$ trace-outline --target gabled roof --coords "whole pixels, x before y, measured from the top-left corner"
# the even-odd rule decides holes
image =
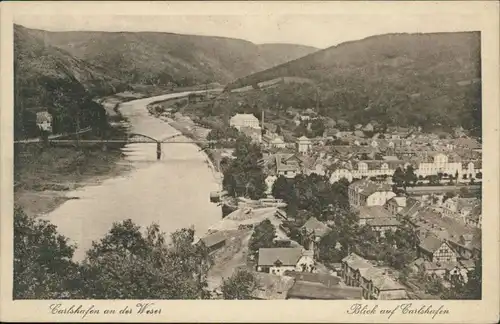
[[[387,202],[394,202],[396,203],[398,207],[406,207],[406,205],[407,197],[397,197],[397,196],[392,198]]]
[[[387,275],[385,270],[374,267],[363,269],[360,270],[361,276],[368,280],[371,280],[374,286],[381,291],[390,290],[395,290],[404,289],[404,287],[396,281],[391,278]]]
[[[420,247],[426,251],[433,253],[439,249],[442,245],[444,242],[440,239],[433,235],[429,235],[420,243]]]
[[[310,299],[331,300],[344,300],[346,299],[351,300],[358,299],[362,299],[362,289],[359,287],[337,286],[327,287],[319,283],[315,283],[302,281],[296,281],[292,288],[288,292],[288,298]]]
[[[406,206],[398,213],[403,216],[407,216],[411,217],[417,212],[421,205],[421,203],[417,200],[413,198],[409,197],[406,200]]]
[[[234,121],[246,120],[250,119],[259,121],[258,120],[253,114],[237,114],[233,116],[232,115],[231,120]]]
[[[371,219],[367,221],[367,225],[372,226],[387,226],[396,227],[401,225],[401,224],[397,219],[393,218],[374,218],[376,219]]]
[[[285,162],[292,159],[295,159],[299,161],[299,163],[303,163],[303,160],[295,155],[296,154],[277,154],[275,155],[276,167],[278,171],[299,171],[299,167],[295,165],[290,165],[286,163]]]
[[[317,220],[316,217],[310,217],[306,222],[301,228],[301,229],[305,229],[309,232],[315,231],[314,232],[314,234],[319,236],[323,236],[330,232],[331,230],[327,225]]]
[[[259,248],[258,265],[261,266],[273,266],[278,260],[284,266],[296,265],[302,255],[302,248]]]
[[[295,281],[295,279],[291,277],[277,275],[260,272],[252,272],[258,284],[258,288],[251,292],[252,297],[259,299],[270,300],[286,299],[288,292],[293,285]]]
[[[381,206],[363,206],[359,208],[359,218],[361,219],[392,218],[394,218],[393,217],[386,209]]]
[[[372,267],[374,266],[365,259],[354,253],[352,253],[342,259],[342,263],[343,262],[347,263],[348,266],[354,269],[359,269]]]
[[[320,283],[328,287],[338,285],[342,278],[328,274],[316,273],[301,272],[293,271],[285,271],[284,275],[292,277],[296,279],[296,281],[302,281]]]
[[[392,186],[386,183],[377,183],[367,179],[362,179],[364,180],[359,180],[354,182],[349,185],[349,188],[354,190],[358,193],[361,193],[367,196],[368,196],[376,192],[383,192],[392,191]]]
[[[219,231],[212,234],[210,234],[200,239],[205,245],[206,247],[210,247],[221,242],[226,240],[226,237],[224,233],[225,232]]]

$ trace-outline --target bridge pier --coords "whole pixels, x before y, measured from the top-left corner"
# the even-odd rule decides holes
[[[160,160],[161,158],[161,143],[159,142],[157,142],[157,160]]]

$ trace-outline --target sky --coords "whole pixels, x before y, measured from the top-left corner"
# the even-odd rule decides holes
[[[438,14],[429,10],[407,10],[400,14],[382,6],[376,7],[383,9],[372,12],[345,10],[323,10],[317,4],[314,10],[282,10],[274,9],[266,11],[264,7],[252,7],[244,12],[233,9],[233,14],[222,14],[220,10],[207,10],[195,12],[187,12],[171,10],[172,14],[167,10],[159,15],[152,9],[145,14],[129,12],[83,14],[74,11],[68,13],[55,15],[49,12],[18,14],[14,16],[14,22],[27,27],[55,31],[87,30],[96,31],[151,31],[226,37],[244,39],[257,44],[268,43],[287,43],[307,45],[322,48],[336,45],[343,42],[360,39],[374,35],[390,33],[401,33],[465,31],[478,30],[478,18],[473,12],[459,11],[449,11]],[[422,2],[430,9],[432,2]]]

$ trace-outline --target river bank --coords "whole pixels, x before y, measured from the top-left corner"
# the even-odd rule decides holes
[[[114,223],[129,219],[144,229],[153,223],[158,224],[164,233],[171,233],[178,229],[194,227],[197,236],[203,236],[211,226],[222,218],[221,207],[210,202],[210,192],[218,190],[219,186],[205,154],[201,154],[199,147],[191,143],[162,144],[162,153],[161,160],[156,160],[156,143],[128,143],[122,148],[123,160],[118,164],[127,163],[133,166],[130,172],[104,180],[101,184],[83,186],[67,192],[66,196],[72,198],[42,217],[57,226],[59,232],[78,246],[73,259],[82,260],[93,241],[98,240],[107,233]],[[138,99],[120,104],[119,111],[130,125],[127,131],[162,140],[180,133],[167,123],[149,115],[146,106],[153,101],[184,96],[189,93],[177,93],[150,98]],[[183,142],[190,140],[182,135],[175,138]]]
[[[194,141],[206,157],[211,169],[214,171],[214,175],[218,180],[222,187],[222,172],[219,166],[220,165],[221,153],[216,149],[211,149],[207,143],[200,143],[207,140],[207,137],[211,130],[210,129],[197,124],[188,116],[178,112],[172,115],[167,116],[166,114],[156,111],[155,108],[160,104],[167,107],[171,104],[175,104],[180,99],[172,99],[170,100],[158,101],[150,103],[147,108],[150,115],[169,124],[172,127],[188,138]]]
[[[74,147],[48,146],[42,144],[16,145],[15,179],[14,196],[14,203],[18,206],[22,207],[26,214],[34,217],[50,213],[67,201],[75,198],[68,193],[84,186],[96,186],[109,179],[124,175],[133,169],[132,163],[126,160],[122,151],[124,144],[117,144],[107,145],[106,151],[97,146],[78,149]],[[110,127],[109,137],[114,139],[125,138],[128,130],[129,124],[121,113],[118,108],[121,104],[130,101],[145,98],[148,94],[128,91],[93,100],[105,109]]]
[[[97,185],[107,179],[112,178],[130,171],[133,167],[126,163],[116,163],[123,159],[120,145],[108,146],[104,152],[101,147],[87,147],[78,149],[73,147],[46,146],[36,143],[27,145],[16,145],[16,151],[15,174],[14,203],[22,208],[29,216],[38,216],[52,211],[71,198],[67,193],[85,185]],[[124,136],[126,130],[120,126],[111,127],[111,136]]]

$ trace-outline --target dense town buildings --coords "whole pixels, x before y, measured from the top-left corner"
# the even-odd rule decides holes
[[[315,174],[324,177],[333,184],[344,179],[348,181],[347,196],[350,210],[357,214],[359,228],[367,227],[377,234],[378,243],[382,242],[402,228],[411,228],[420,241],[412,250],[415,256],[404,266],[411,270],[446,282],[459,277],[467,282],[470,272],[474,270],[474,260],[481,254],[481,202],[476,196],[462,196],[460,189],[482,181],[481,152],[474,140],[441,138],[432,134],[425,134],[416,129],[397,128],[381,135],[370,122],[366,125],[358,125],[354,131],[325,130],[323,137],[309,138],[302,135],[291,142],[267,129],[261,140],[267,189],[266,194],[272,196],[273,185],[281,175],[290,181],[300,174],[306,175]],[[399,281],[392,268],[350,253],[339,266],[341,276],[339,280],[349,287],[358,290],[338,292],[338,288],[328,288],[326,284],[319,288],[308,282],[297,281],[286,284],[289,299],[334,299],[358,295],[363,299],[408,299],[407,287]],[[259,249],[256,270],[262,276],[288,277],[293,271],[295,279],[297,273],[319,275],[318,269],[321,246],[319,242],[335,227],[335,222],[318,220],[317,215],[312,215],[298,229],[303,247],[273,248]],[[240,121],[240,132],[252,125],[254,130],[260,130],[251,116],[246,122]],[[398,169],[405,183],[404,188],[395,186],[393,177]],[[301,115],[296,118],[300,123],[318,118],[317,115]],[[364,132],[375,133],[372,137],[365,136]],[[283,299],[284,292],[277,294]]]

